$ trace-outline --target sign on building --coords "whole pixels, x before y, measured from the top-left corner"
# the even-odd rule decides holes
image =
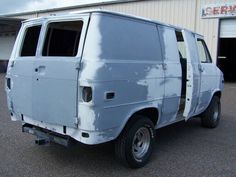
[[[201,14],[202,18],[217,18],[221,17],[219,18],[226,17],[236,17],[236,2],[231,2],[233,3],[216,4],[211,4],[203,6],[202,9]]]

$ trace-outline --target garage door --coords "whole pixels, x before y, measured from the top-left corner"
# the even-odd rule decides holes
[[[16,36],[15,38],[15,35],[9,34],[1,34],[0,39],[0,60],[8,60],[10,58],[11,52],[13,48]]]
[[[223,19],[222,21],[221,19],[220,32],[220,38],[236,38],[236,19]]]

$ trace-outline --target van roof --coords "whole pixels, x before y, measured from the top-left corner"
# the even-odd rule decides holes
[[[23,21],[23,23],[33,21],[40,21],[44,19],[51,19],[61,17],[61,18],[70,17],[75,17],[80,14],[89,14],[96,13],[109,14],[117,16],[127,17],[128,18],[135,19],[139,20],[153,23],[165,26],[174,28],[178,30],[182,30],[184,29],[192,32],[196,34],[196,32],[180,27],[166,23],[158,21],[159,20],[154,20],[142,17],[129,14],[128,14],[117,12],[107,10],[95,9],[89,9],[91,10],[86,10],[74,11],[67,13],[60,14],[52,16],[42,17],[33,18]],[[203,35],[198,34],[199,35],[201,36]]]

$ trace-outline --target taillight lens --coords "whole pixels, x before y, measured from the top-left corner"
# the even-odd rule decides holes
[[[90,102],[92,99],[92,88],[90,87],[82,87],[82,98],[84,102]]]

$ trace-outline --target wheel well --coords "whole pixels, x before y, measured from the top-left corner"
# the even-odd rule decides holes
[[[159,113],[157,109],[158,108],[147,108],[143,109],[139,111],[138,111],[131,116],[131,120],[134,116],[135,118],[135,115],[140,115],[144,116],[148,118],[152,121],[154,126],[155,126],[157,122],[159,117]]]
[[[214,96],[218,96],[220,99],[222,94],[221,92],[222,91],[218,91],[214,93]]]

